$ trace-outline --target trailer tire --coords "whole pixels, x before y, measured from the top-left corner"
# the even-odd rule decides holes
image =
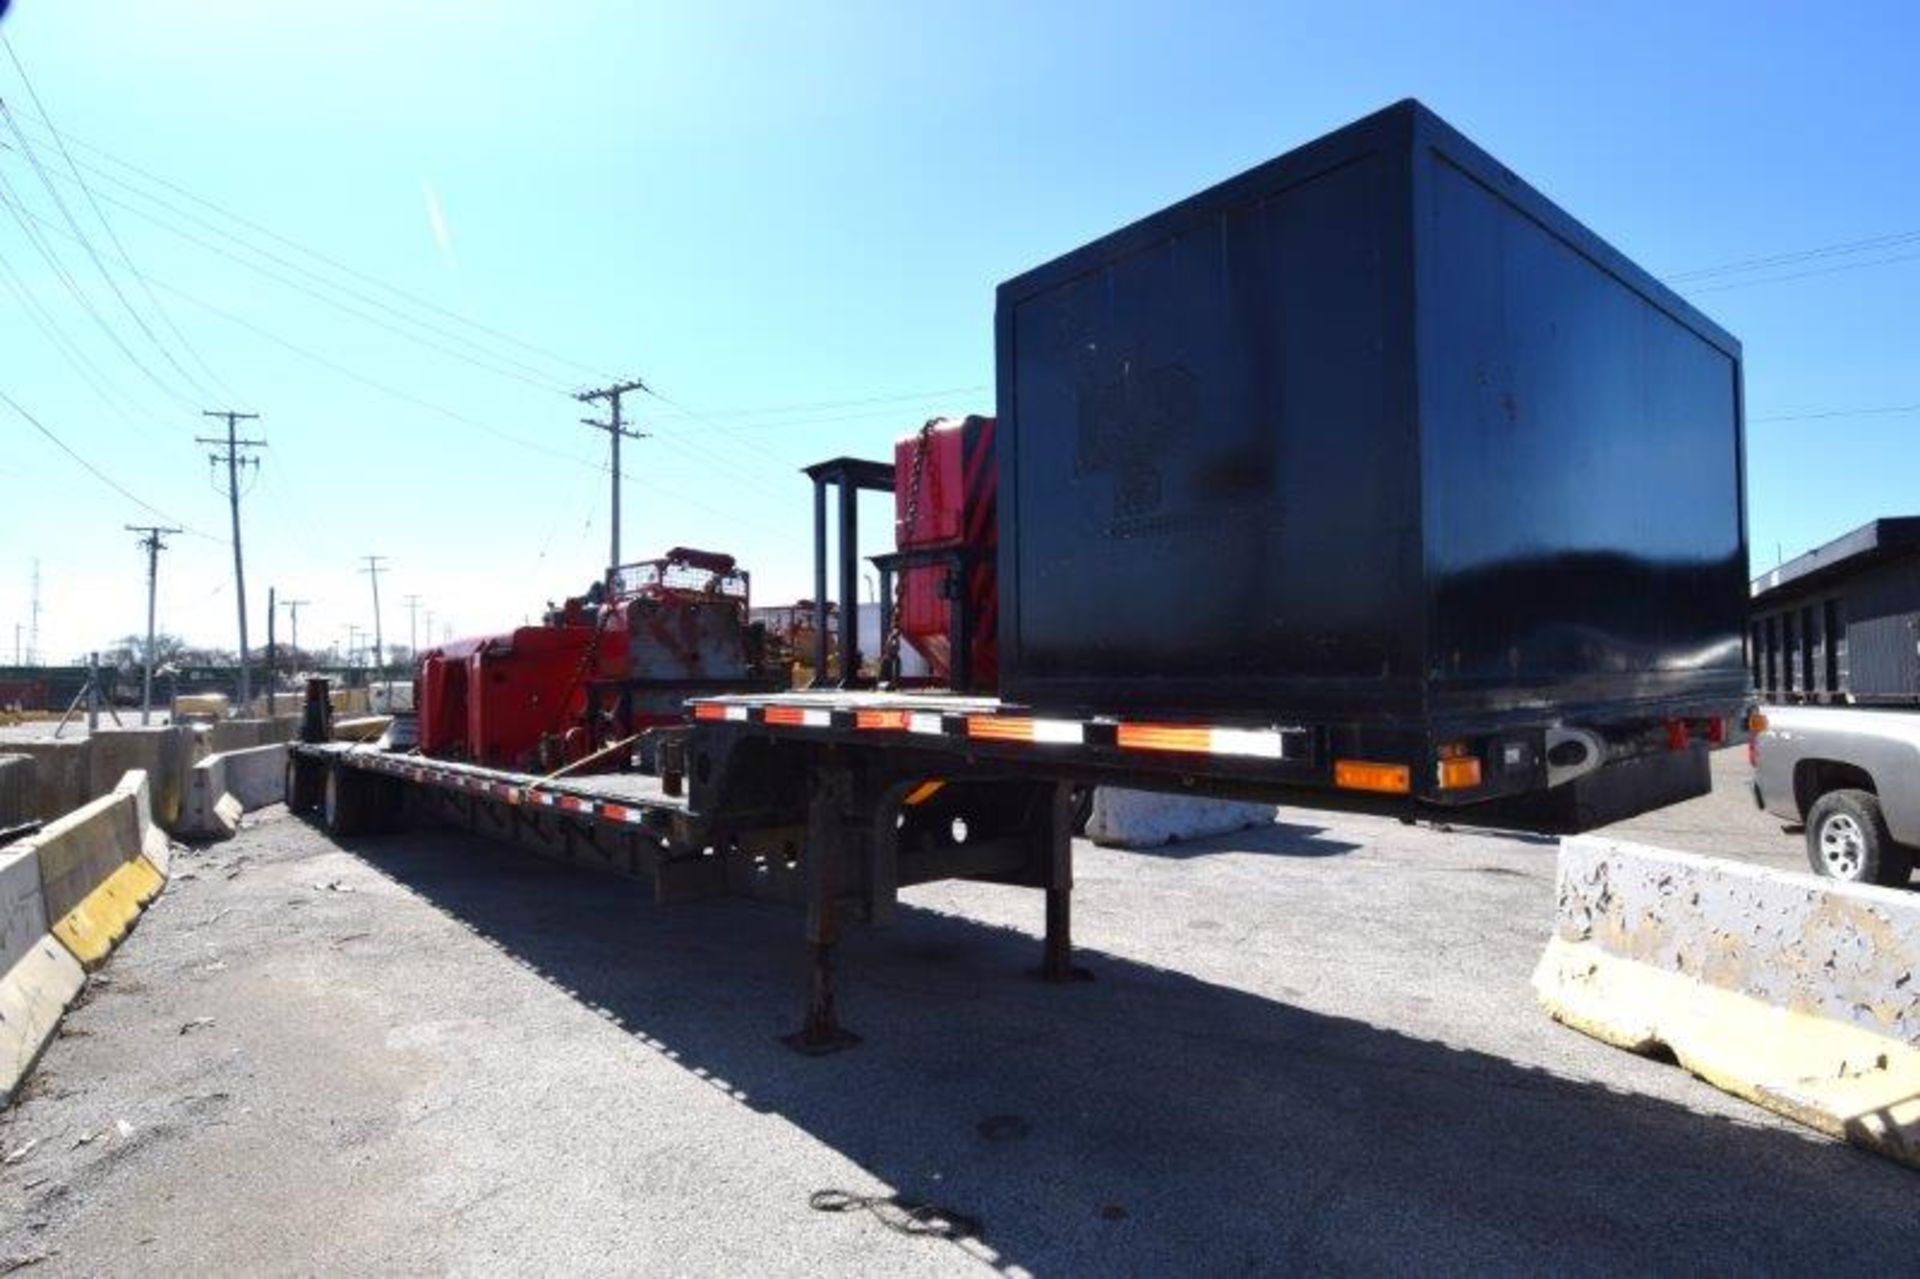
[[[1913,852],[1892,840],[1876,795],[1861,789],[1836,789],[1821,795],[1810,808],[1805,827],[1809,861],[1816,874],[1843,881],[1905,888],[1913,872]]]
[[[320,805],[322,824],[329,834],[336,836],[348,836],[360,833],[367,827],[367,789],[360,778],[351,770],[339,764],[331,764],[326,769]]]
[[[305,761],[296,752],[288,751],[285,779],[285,802],[289,812],[298,815],[312,815],[319,807],[319,789],[315,783],[319,766]]]

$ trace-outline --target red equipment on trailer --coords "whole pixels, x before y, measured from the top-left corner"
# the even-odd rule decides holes
[[[618,567],[586,592],[547,612],[543,624],[442,645],[422,655],[415,684],[421,752],[434,758],[469,761],[493,767],[546,770],[577,761],[646,730],[684,723],[686,698],[697,694],[776,688],[762,673],[759,631],[748,621],[749,579],[731,555],[676,547],[661,558]],[[611,752],[603,768],[621,768],[626,761]]]

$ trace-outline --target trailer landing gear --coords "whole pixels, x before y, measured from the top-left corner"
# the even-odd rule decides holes
[[[895,773],[877,774],[829,759],[810,769],[804,858],[806,926],[806,978],[800,1030],[782,1038],[790,1048],[807,1055],[826,1055],[860,1043],[860,1037],[839,1025],[835,1001],[835,963],[843,916],[850,905],[873,923],[890,917],[898,885],[944,878],[965,878],[1042,889],[1045,902],[1045,928],[1038,977],[1056,983],[1087,981],[1093,975],[1072,963],[1071,926],[1073,794],[1069,786],[1017,780],[978,780],[948,787],[938,807],[910,808],[906,795],[929,795],[923,780]],[[954,827],[969,832],[942,846],[927,836]],[[902,857],[902,831],[914,841],[913,855]]]

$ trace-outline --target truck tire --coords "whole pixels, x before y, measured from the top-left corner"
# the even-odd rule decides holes
[[[334,764],[326,768],[320,806],[322,824],[330,835],[345,836],[360,833],[366,826],[366,788],[360,778],[347,768]]]
[[[319,766],[302,760],[296,753],[288,751],[285,779],[285,803],[290,813],[304,816],[313,814],[319,806],[319,787],[315,785],[315,776]]]
[[[1905,888],[1913,871],[1912,852],[1891,839],[1878,799],[1872,792],[1854,789],[1837,789],[1819,796],[1807,814],[1806,833],[1809,861],[1816,874],[1848,882]]]

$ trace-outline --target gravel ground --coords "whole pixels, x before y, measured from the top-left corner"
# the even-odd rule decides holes
[[[556,866],[452,832],[422,831],[338,845],[274,808],[229,843],[177,858],[175,880],[68,1020],[23,1101],[0,1120],[0,1269],[34,1260],[34,1274],[432,1272],[1042,1274],[1270,1271],[1910,1272],[1920,1241],[1912,1173],[1801,1131],[1658,1063],[1616,1052],[1551,1023],[1526,985],[1551,919],[1553,848],[1544,841],[1286,810],[1275,827],[1144,855],[1080,848],[1077,924],[1092,982],[1054,988],[1026,975],[1038,953],[1039,894],[965,883],[918,887],[892,930],[857,933],[845,950],[843,1019],[867,1041],[837,1057],[797,1058],[774,1038],[797,1019],[799,918],[780,908],[730,901],[657,908],[636,885]],[[1799,843],[1725,787],[1715,796],[1628,824],[1627,835],[1797,865]]]

